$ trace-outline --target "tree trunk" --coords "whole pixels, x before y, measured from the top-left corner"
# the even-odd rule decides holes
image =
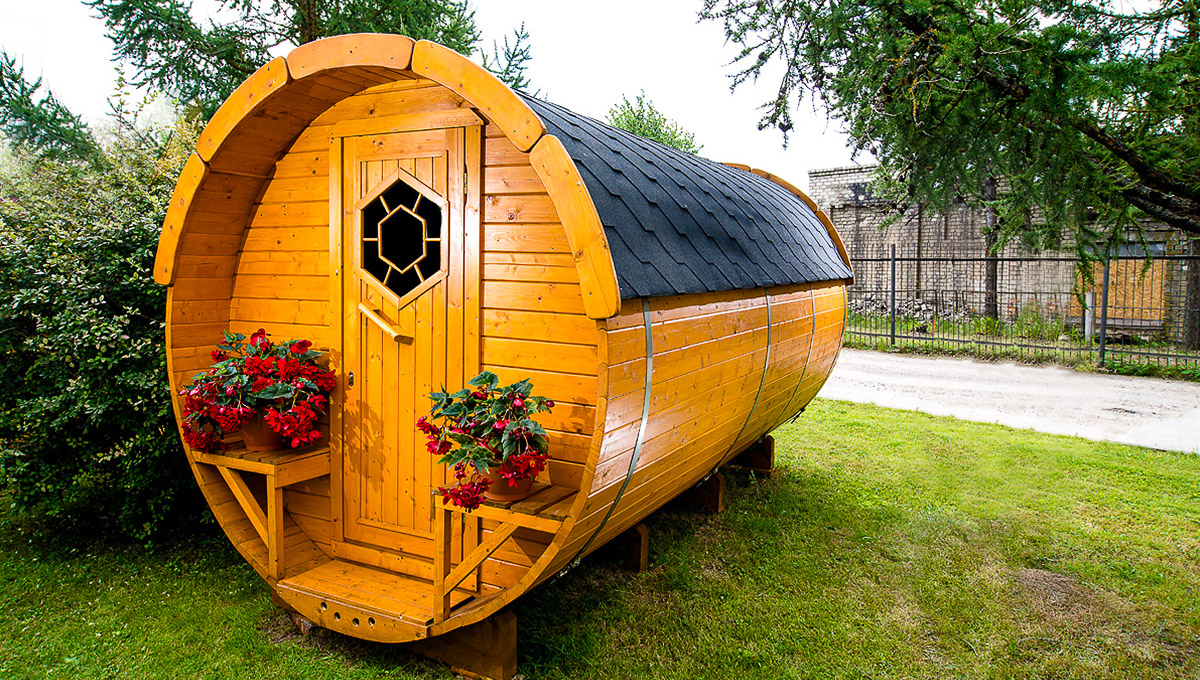
[[[1186,349],[1200,349],[1200,238],[1188,238],[1185,253],[1195,259],[1185,261],[1186,269],[1186,288],[1184,318],[1184,331],[1183,344]],[[1200,24],[1198,24],[1195,6],[1192,2],[1187,22],[1187,39],[1191,44],[1200,40]],[[1200,139],[1200,111],[1193,107],[1190,115],[1185,119],[1188,132],[1195,139]],[[1193,81],[1192,87],[1195,94],[1196,85]]]
[[[296,0],[294,4],[295,22],[299,44],[305,44],[323,37],[320,25],[320,18],[314,0]]]
[[[923,228],[924,204],[918,204],[917,209],[916,241],[915,284],[915,297],[919,299],[923,297],[922,292],[922,280]]]
[[[1183,343],[1185,348],[1192,350],[1200,349],[1200,238],[1191,238],[1185,251],[1192,259],[1186,262],[1186,290],[1184,316],[1184,332]]]
[[[984,281],[985,296],[984,303],[984,315],[991,319],[998,319],[998,262],[995,249],[997,243],[996,226],[997,214],[993,205],[988,205],[984,233],[986,259]],[[996,181],[994,177],[989,177],[984,186],[984,198],[988,201],[994,201],[996,197]]]

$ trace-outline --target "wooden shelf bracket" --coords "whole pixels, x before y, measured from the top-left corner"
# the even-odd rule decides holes
[[[228,485],[233,495],[267,548],[268,561],[267,572],[276,581],[284,577],[284,488],[288,486],[329,474],[330,458],[328,446],[294,452],[289,451],[255,452],[243,450],[235,450],[218,453],[208,453],[192,450],[191,454],[196,462],[214,466]],[[262,475],[265,479],[266,501],[265,510],[246,482],[245,473]]]

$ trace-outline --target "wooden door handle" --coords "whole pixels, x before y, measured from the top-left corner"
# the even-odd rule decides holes
[[[360,303],[357,308],[359,312],[378,326],[393,340],[398,342],[402,341],[411,341],[412,337],[411,332],[405,332],[405,329],[397,329],[389,323],[376,311]]]

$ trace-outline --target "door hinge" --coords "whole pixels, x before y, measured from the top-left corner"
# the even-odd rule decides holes
[[[347,387],[353,387],[354,383],[354,372],[350,371],[347,375]]]

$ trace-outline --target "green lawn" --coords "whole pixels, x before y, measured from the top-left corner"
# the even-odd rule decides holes
[[[664,511],[651,519],[653,568],[631,575],[593,560],[518,601],[522,674],[529,678],[780,678],[1200,678],[1200,458],[840,402],[817,401],[800,420],[777,433],[779,468],[770,480],[733,476],[727,512],[716,517]],[[299,639],[270,604],[267,589],[214,530],[149,552],[99,539],[58,535],[7,519],[0,537],[0,678],[445,678],[450,671],[393,647],[358,642],[325,632]]]

